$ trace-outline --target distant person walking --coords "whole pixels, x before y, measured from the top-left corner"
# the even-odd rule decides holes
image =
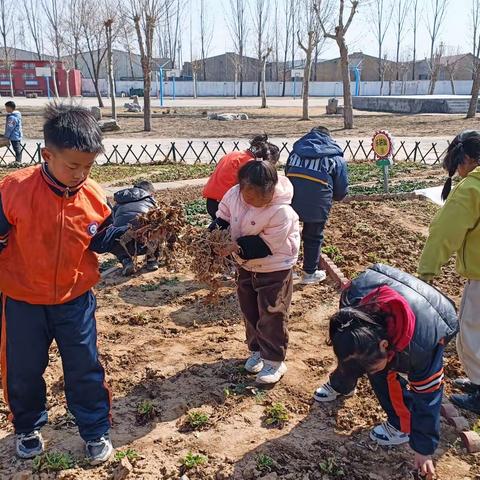
[[[5,135],[10,141],[13,149],[15,153],[16,162],[21,164],[22,160],[22,148],[21,144],[22,136],[22,117],[20,112],[16,109],[16,105],[13,101],[9,101],[5,103],[6,113],[7,111],[6,120]]]

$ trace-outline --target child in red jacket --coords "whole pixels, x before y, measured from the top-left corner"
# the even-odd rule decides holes
[[[101,187],[88,177],[96,156],[103,151],[102,135],[97,122],[88,110],[75,106],[52,104],[47,107],[44,128],[45,148],[41,149],[44,164],[19,170],[0,181],[0,217],[1,371],[3,394],[10,411],[16,434],[16,453],[21,458],[31,458],[44,452],[44,445],[40,430],[47,422],[46,389],[43,374],[48,364],[50,344],[55,340],[62,358],[67,403],[86,445],[87,457],[92,465],[106,461],[114,450],[109,437],[111,396],[104,380],[105,374],[98,358],[95,315],[96,301],[91,289],[99,279],[97,254],[120,248],[116,239],[127,229],[111,226],[111,213]]]
[[[213,220],[215,220],[219,204],[227,191],[238,183],[238,171],[248,162],[256,158],[265,160],[275,164],[279,161],[280,151],[278,147],[268,141],[268,135],[256,135],[250,142],[250,147],[244,151],[234,151],[229,153],[222,157],[204,188],[203,192],[203,196],[206,200],[207,210]]]

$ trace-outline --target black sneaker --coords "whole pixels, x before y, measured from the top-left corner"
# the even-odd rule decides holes
[[[463,394],[454,394],[450,396],[450,401],[458,407],[472,412],[480,415],[480,391],[478,390],[473,393]]]
[[[19,458],[26,459],[30,459],[36,457],[44,452],[44,442],[41,433],[37,430],[36,430],[26,434],[16,434],[16,453]]]
[[[126,258],[121,261],[123,268],[122,270],[122,274],[125,276],[129,276],[133,274],[135,270],[135,268],[133,262],[130,258]]]
[[[157,260],[153,259],[151,260],[147,260],[146,265],[146,269],[151,272],[155,271],[159,269],[159,264]]]
[[[471,382],[468,378],[462,377],[464,378],[458,378],[453,381],[454,386],[459,389],[460,389],[466,393],[473,393],[477,392],[480,388],[480,386]]]
[[[105,462],[109,459],[113,452],[113,446],[109,437],[108,432],[101,437],[97,439],[90,441],[86,441],[86,455],[87,459],[92,466],[101,464]]]

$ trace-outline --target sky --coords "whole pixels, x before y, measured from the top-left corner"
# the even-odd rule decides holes
[[[447,15],[439,37],[447,47],[447,54],[471,52],[472,38],[470,23],[472,0],[449,0]],[[230,0],[204,0],[208,8],[209,22],[215,27],[208,56],[219,54],[234,50],[226,19],[228,14]],[[370,8],[366,6],[361,8],[353,23],[347,35],[347,39],[350,53],[359,51],[376,56],[378,51],[378,45],[375,37],[372,32],[370,18]],[[426,26],[427,13],[432,0],[419,0],[419,10],[421,14],[417,35],[417,59],[425,57],[429,53],[430,40]],[[199,41],[198,29],[200,0],[187,0],[192,2],[192,7],[186,9],[192,12],[193,38],[193,55],[199,57],[198,47]],[[394,60],[396,47],[394,22],[393,19],[384,41],[384,51],[390,58]],[[402,55],[404,61],[412,56],[413,35],[410,21],[408,21],[403,42]],[[190,19],[185,19],[183,45],[183,61],[190,60],[190,33],[189,25]],[[328,39],[320,56],[325,59],[338,57],[338,48],[335,42]],[[253,22],[249,11],[249,21],[251,32],[249,33],[250,45],[247,51],[248,55],[254,56],[254,41]],[[269,11],[272,16],[275,0],[266,0],[270,7]],[[399,0],[383,0],[394,5]],[[279,31],[283,33],[281,25]]]

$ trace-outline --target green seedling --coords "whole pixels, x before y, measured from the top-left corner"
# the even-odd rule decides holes
[[[257,469],[261,471],[263,473],[271,472],[273,468],[274,464],[274,460],[272,458],[265,454],[261,454],[256,457],[256,463]]]
[[[202,465],[208,462],[208,457],[205,456],[200,454],[195,454],[190,451],[187,454],[182,460],[181,462],[183,466],[187,469],[191,469]]]
[[[136,413],[137,423],[143,425],[147,423],[155,418],[157,414],[156,409],[152,402],[149,400],[144,400],[137,405],[137,409]]]
[[[149,292],[154,291],[158,289],[160,285],[159,283],[148,283],[140,286],[140,291],[145,292]]]
[[[289,421],[289,413],[284,404],[280,403],[275,403],[265,409],[265,421],[266,425],[273,426],[281,428]]]
[[[35,457],[33,461],[33,472],[44,472],[48,473],[52,472],[56,472],[73,468],[75,465],[75,461],[71,454],[63,452],[51,451],[53,452],[47,452],[42,455]]]
[[[187,416],[186,422],[191,429],[195,430],[199,430],[203,429],[208,425],[209,421],[209,415],[201,411],[190,411]]]
[[[343,476],[344,472],[342,468],[337,464],[336,460],[332,457],[333,458],[328,458],[324,461],[320,463],[318,465],[321,472],[324,473],[335,476]]]
[[[115,258],[110,258],[101,262],[99,269],[102,272],[106,271],[113,267],[117,266],[118,262],[119,261]]]
[[[114,456],[114,460],[118,462],[120,462],[123,458],[127,458],[132,464],[134,462],[140,458],[140,456],[136,450],[129,448],[125,449],[127,450],[121,450],[116,452]]]

